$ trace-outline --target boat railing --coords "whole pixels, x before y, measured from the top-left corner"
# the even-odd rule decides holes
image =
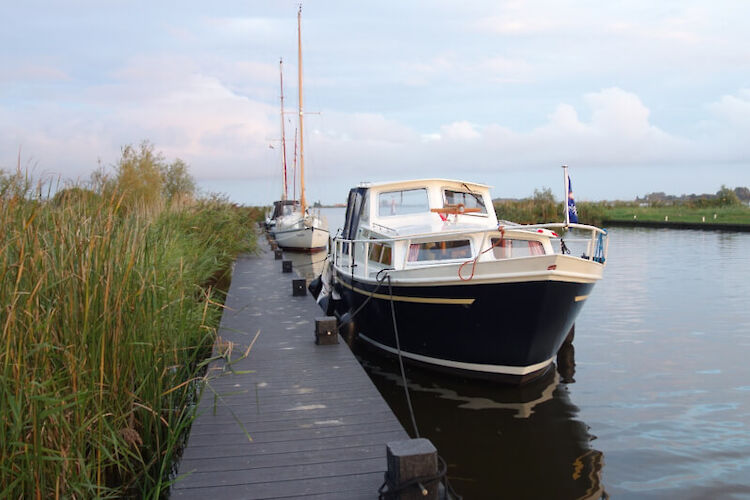
[[[595,226],[575,223],[566,224],[562,223],[544,223],[529,225],[509,224],[478,231],[472,230],[472,234],[482,233],[483,237],[479,252],[482,252],[487,246],[487,241],[492,233],[508,231],[521,231],[533,233],[540,230],[552,230],[557,229],[568,234],[555,234],[543,233],[552,240],[560,240],[559,254],[571,253],[571,249],[579,250],[577,244],[584,248],[579,258],[605,264],[608,251],[608,234],[606,230]],[[380,245],[402,241],[419,241],[429,238],[434,239],[437,233],[429,232],[415,234],[401,235],[385,238],[347,239],[340,237],[333,238],[333,265],[342,268],[348,268],[352,270],[359,265],[355,260],[355,254],[359,249],[364,257],[360,264],[364,266],[363,272],[367,276],[369,269],[369,260],[371,245],[376,244]],[[439,233],[440,239],[467,234],[467,229],[452,231],[443,231]],[[589,232],[587,237],[578,238],[572,237],[571,229]]]

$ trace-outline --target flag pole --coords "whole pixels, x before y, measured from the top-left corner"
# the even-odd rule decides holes
[[[568,165],[562,165],[564,177],[564,190],[563,205],[565,216],[565,227],[567,228],[570,223],[570,218],[568,202],[569,194]]]

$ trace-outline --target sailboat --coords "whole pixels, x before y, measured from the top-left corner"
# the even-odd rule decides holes
[[[312,212],[308,206],[305,198],[304,151],[304,128],[301,35],[301,6],[297,16],[298,24],[298,81],[299,89],[298,108],[299,130],[299,152],[300,198],[299,203],[295,200],[282,200],[278,207],[282,213],[275,220],[273,234],[278,244],[281,248],[289,250],[308,251],[322,249],[326,247],[329,237],[328,224],[326,219],[318,213]],[[282,135],[283,133],[283,96],[282,98]]]
[[[284,117],[285,112],[284,107],[283,78],[283,61],[281,58],[279,62],[280,76],[280,114],[281,118],[280,122],[281,128],[281,164],[283,176],[281,199],[273,202],[273,209],[266,214],[265,227],[273,235],[275,231],[277,220],[283,216],[287,216],[299,211],[300,205],[299,201],[292,199],[288,199],[287,159],[286,151]]]

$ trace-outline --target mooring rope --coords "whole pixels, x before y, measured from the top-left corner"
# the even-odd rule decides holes
[[[405,394],[412,423],[416,439],[420,437],[418,428],[416,422],[411,400],[405,375],[405,371],[402,356],[396,319],[395,308],[393,297],[390,273],[386,273],[388,283],[390,302],[392,320],[400,369]]]

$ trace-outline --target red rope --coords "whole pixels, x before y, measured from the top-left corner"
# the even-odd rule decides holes
[[[470,281],[474,276],[477,263],[480,257],[485,253],[491,250],[504,240],[504,226],[499,226],[498,228],[502,236],[496,241],[487,249],[479,252],[477,256],[473,259],[464,262],[459,266],[458,273],[458,277],[463,281]],[[468,278],[464,278],[461,273],[463,267],[472,262],[471,274]]]

